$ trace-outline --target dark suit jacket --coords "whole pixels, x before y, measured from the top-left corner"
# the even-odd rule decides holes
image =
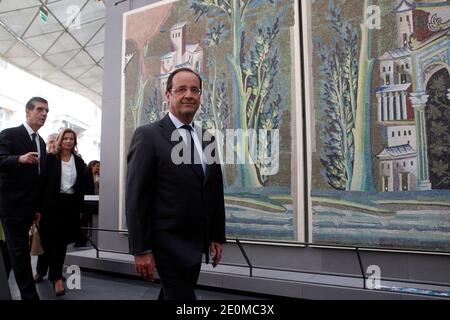
[[[65,238],[69,241],[74,241],[78,240],[80,233],[80,212],[82,212],[84,197],[84,173],[86,165],[82,158],[76,155],[74,157],[77,175],[76,181],[74,187],[74,203],[63,204],[62,209],[56,200],[60,193],[61,183],[61,159],[57,156],[53,154],[48,154],[46,161],[45,185],[43,191],[43,196],[41,210],[42,215],[41,222],[41,227],[42,231],[49,230],[64,230]]]
[[[41,167],[41,176],[38,175],[38,165],[18,164],[18,158],[22,155],[36,150],[30,137],[24,125],[20,126],[3,130],[0,134],[0,216],[4,217],[29,218],[33,217],[38,210],[42,180],[44,172],[46,152],[46,146],[43,139],[39,136],[41,155],[40,163]]]
[[[153,124],[142,126],[135,131],[129,148],[126,190],[126,213],[130,248],[131,254],[141,253],[149,250],[153,250],[157,264],[187,267],[201,262],[202,252],[208,257],[208,248],[211,241],[225,243],[225,218],[222,175],[220,164],[206,165],[205,178],[201,178],[192,165],[188,164],[174,164],[171,159],[172,148],[179,143],[170,140],[175,127],[167,114],[163,119]],[[207,146],[204,141],[203,149]]]

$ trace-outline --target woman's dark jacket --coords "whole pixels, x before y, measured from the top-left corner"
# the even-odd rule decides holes
[[[59,156],[52,154],[48,154],[46,161],[45,172],[45,179],[41,209],[41,220],[40,224],[43,232],[49,232],[59,234],[64,236],[68,242],[78,241],[80,233],[80,214],[82,211],[84,199],[85,173],[86,165],[82,158],[74,154],[74,158],[77,175],[74,190],[73,201],[70,203],[61,203],[61,201],[56,201],[59,197],[61,185],[61,160]]]

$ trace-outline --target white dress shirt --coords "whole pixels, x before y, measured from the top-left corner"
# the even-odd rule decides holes
[[[73,154],[71,156],[68,162],[61,160],[61,184],[60,193],[71,194],[75,193],[74,187],[76,180],[77,175],[75,163]]]
[[[193,130],[191,134],[193,138],[196,149],[198,154],[200,155],[202,168],[203,168],[203,172],[205,172],[205,163],[202,145],[198,137],[197,130],[200,130],[199,129],[195,127],[194,122],[190,123],[192,124],[188,124],[192,127]],[[184,124],[170,112],[169,113],[169,117],[175,126],[178,130],[184,142],[185,142],[188,146],[190,142],[187,135],[188,134],[187,130],[183,129],[179,130]]]
[[[40,145],[40,141],[38,132],[35,132],[25,121],[24,125],[29,135],[31,140],[33,140],[32,134],[35,133],[36,133],[36,138],[34,142],[35,142],[37,149],[38,155],[38,159],[40,159],[41,155]]]

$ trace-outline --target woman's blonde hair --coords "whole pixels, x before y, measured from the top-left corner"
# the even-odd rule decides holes
[[[65,129],[61,129],[57,136],[55,146],[55,154],[57,154],[59,156],[61,153],[61,147],[64,135],[67,133],[73,133],[74,137],[74,146],[71,152],[78,155],[77,144],[77,136],[76,132],[72,129],[68,128],[63,128]]]

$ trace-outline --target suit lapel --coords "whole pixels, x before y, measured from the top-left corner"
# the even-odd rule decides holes
[[[46,150],[46,145],[42,137],[40,135],[39,137],[40,149],[41,153],[40,156],[40,160],[39,164],[40,166],[41,174],[44,172],[45,168]]]
[[[207,141],[202,138],[205,136],[205,130],[202,129],[204,128],[199,128],[201,129],[197,131],[200,132],[202,132],[202,137],[199,137],[200,141],[202,142],[202,146],[203,154],[205,161],[205,167],[204,184],[205,185],[209,177],[209,176],[211,169],[211,164],[208,164],[209,161],[206,161],[205,152],[204,152],[206,147],[211,143],[212,143],[211,141]]]
[[[21,138],[27,147],[27,151],[28,150],[32,151],[36,149],[36,146],[33,146],[33,142],[27,130],[24,125],[22,125],[20,126],[21,130]]]
[[[170,144],[174,147],[178,145],[179,143],[183,143],[184,145],[184,150],[188,150],[188,146],[182,139],[181,134],[179,137],[180,140],[176,141],[172,141],[172,135],[176,128],[169,116],[168,113],[160,122],[159,124],[161,129],[161,133]],[[203,179],[202,178],[195,168],[193,164],[189,164],[189,166],[195,173],[199,179]]]
[[[160,129],[161,127],[161,132],[164,137],[171,145],[175,147],[181,141],[172,141],[172,135],[173,133],[176,129],[175,125],[174,125],[167,114],[159,123]],[[181,135],[180,138],[181,140]]]

